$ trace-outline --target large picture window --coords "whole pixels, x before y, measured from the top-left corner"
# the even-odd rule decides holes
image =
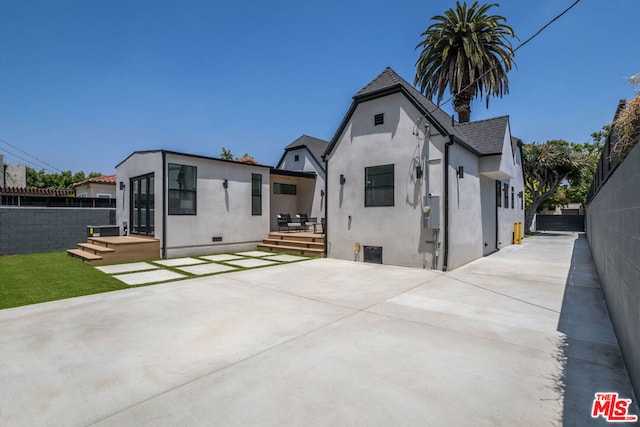
[[[509,206],[509,185],[508,183],[504,183],[503,186],[503,193],[504,201],[503,206],[504,208],[508,208]]]
[[[252,215],[257,216],[262,215],[262,175],[258,174],[252,174],[252,190],[251,209]]]
[[[394,164],[369,167],[365,167],[365,207],[386,206],[394,206]]]
[[[168,164],[168,215],[196,215],[196,198],[197,168],[194,166],[190,166],[175,164]]]

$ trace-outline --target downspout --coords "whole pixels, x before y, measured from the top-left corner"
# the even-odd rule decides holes
[[[322,157],[322,159],[325,165],[325,173],[324,206],[324,217],[325,219],[323,233],[324,231],[324,258],[328,258],[328,241],[327,237],[328,235],[327,231],[328,227],[328,209],[327,211],[328,203],[328,175],[329,177],[328,170],[328,160],[324,154]]]
[[[444,219],[443,217],[444,225],[444,243],[443,266],[443,271],[447,271],[448,266],[449,244],[449,229],[448,225],[449,219],[449,175],[448,171],[449,165],[449,148],[454,142],[454,136],[449,134],[449,142],[445,142],[444,153]]]
[[[167,208],[166,210],[167,202],[167,182],[166,169],[167,171],[166,162],[166,152],[162,150],[162,216],[162,237],[161,258],[166,260],[167,256],[167,250],[166,246],[167,234]]]

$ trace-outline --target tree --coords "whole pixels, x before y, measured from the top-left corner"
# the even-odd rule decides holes
[[[476,0],[468,9],[466,2],[461,4],[457,0],[455,10],[451,9],[431,18],[434,22],[421,35],[425,39],[415,47],[422,50],[416,64],[416,73],[414,82],[429,99],[437,94],[437,104],[441,102],[447,88],[453,95],[453,106],[458,115],[459,122],[468,122],[470,118],[472,100],[486,92],[486,104],[488,108],[490,95],[501,97],[508,92],[508,82],[507,73],[512,67],[513,49],[508,37],[515,37],[513,29],[507,25],[505,17],[486,14],[495,4],[479,5]]]
[[[91,172],[88,176],[82,171],[73,174],[70,170],[57,173],[47,173],[42,169],[38,171],[32,168],[28,167],[26,169],[26,175],[27,187],[61,189],[73,189],[73,184],[84,180],[90,178],[101,176],[103,174],[96,172]]]
[[[232,152],[224,147],[222,147],[221,150],[220,159],[227,160],[234,160],[234,156],[233,156]]]
[[[640,138],[640,89],[633,98],[625,102],[624,107],[619,110],[612,124],[617,138],[611,149],[612,153],[619,155],[623,159],[637,143]],[[640,83],[640,72],[630,78],[630,83],[635,85]]]
[[[522,150],[523,156],[523,166],[525,178],[525,186],[531,196],[531,203],[526,212],[525,219],[525,230],[530,231],[533,219],[541,204],[555,195],[562,182],[578,179],[581,173],[581,169],[585,163],[584,156],[581,152],[572,148],[569,142],[562,140],[551,140],[544,144],[533,143],[524,145]]]

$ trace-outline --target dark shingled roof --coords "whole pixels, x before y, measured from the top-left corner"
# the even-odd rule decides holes
[[[398,88],[404,89],[411,98],[420,105],[425,112],[429,113],[438,124],[443,127],[448,134],[452,134],[462,139],[462,135],[459,134],[456,129],[458,122],[441,109],[434,103],[423,95],[409,83],[403,79],[391,68],[387,67],[380,75],[362,89],[353,97],[356,101],[373,96],[381,92],[385,92],[391,89]]]
[[[355,104],[397,92],[403,92],[414,104],[420,110],[431,119],[430,121],[436,126],[441,133],[454,136],[459,142],[478,155],[484,155],[501,154],[504,137],[508,122],[508,116],[461,124],[455,120],[396,73],[388,66],[381,74],[354,95],[354,104],[332,141],[331,147],[326,152],[330,151],[337,140],[354,108]]]
[[[507,115],[494,118],[472,122],[458,124],[458,130],[462,132],[465,136],[466,141],[478,151],[482,155],[488,155],[501,154],[503,147],[505,134],[509,119]]]
[[[324,166],[321,160],[322,156],[327,148],[329,144],[328,142],[323,140],[306,135],[301,136],[287,146],[285,148],[285,152],[301,148],[307,148],[321,168],[324,170]]]

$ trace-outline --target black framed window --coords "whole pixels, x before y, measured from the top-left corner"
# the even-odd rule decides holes
[[[507,183],[503,184],[503,186],[504,206],[503,204],[504,208],[508,208],[509,206],[509,185],[510,184]]]
[[[169,163],[168,166],[168,215],[196,215],[197,211],[197,168],[193,166],[174,164]]]
[[[296,185],[292,184],[274,183],[274,194],[278,194],[295,195],[297,194],[297,189]]]
[[[251,209],[252,215],[257,216],[262,215],[262,175],[258,174],[252,174],[252,189],[251,196],[252,194],[251,204]]]
[[[365,167],[365,207],[386,206],[394,206],[394,164],[369,167]]]
[[[514,202],[515,197],[514,192],[514,187],[511,187],[511,208],[514,209],[515,205],[515,200]]]
[[[501,182],[497,181],[496,182],[496,205],[497,207],[501,207],[502,205],[502,186]]]

